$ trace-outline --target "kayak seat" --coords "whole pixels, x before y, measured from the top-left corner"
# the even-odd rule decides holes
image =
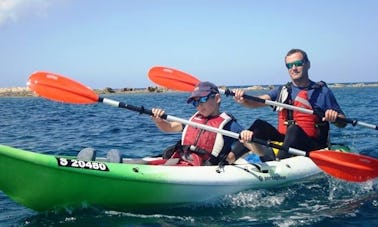
[[[123,162],[122,161],[121,154],[119,150],[115,149],[112,149],[108,151],[106,158],[108,162],[119,163]]]
[[[78,160],[87,161],[94,161],[96,156],[96,152],[94,148],[85,148],[83,149],[78,153],[77,158]]]

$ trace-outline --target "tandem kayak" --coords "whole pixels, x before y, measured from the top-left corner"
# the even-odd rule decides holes
[[[221,166],[170,166],[146,164],[162,158],[123,159],[123,163],[115,163],[105,162],[103,158],[98,158],[94,161],[83,161],[73,157],[49,155],[24,150],[3,145],[0,145],[0,189],[14,201],[33,210],[40,211],[78,208],[92,206],[115,210],[131,210],[152,209],[182,204],[203,202],[223,196],[251,189],[259,189],[285,186],[324,175],[309,157],[297,156],[279,161],[274,161],[256,164],[250,163],[240,158],[236,164]]]

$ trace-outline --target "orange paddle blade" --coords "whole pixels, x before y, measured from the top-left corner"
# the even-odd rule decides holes
[[[30,89],[40,96],[55,101],[77,104],[90,104],[98,102],[99,97],[93,90],[78,82],[70,79],[66,77],[54,73],[46,72],[39,71],[32,74],[31,75],[28,80],[27,85]]]
[[[184,91],[191,92],[199,81],[198,79],[184,72],[172,68],[157,66],[151,68],[148,73],[148,76],[150,80],[159,85],[167,88],[180,91]]]
[[[344,152],[332,151],[313,151],[309,153],[309,157],[313,160],[316,165],[325,172],[335,177],[349,181],[356,182],[362,182],[373,179],[378,177],[378,159],[359,154],[348,153]]]

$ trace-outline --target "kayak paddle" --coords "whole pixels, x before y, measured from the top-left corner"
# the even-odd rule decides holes
[[[148,74],[149,79],[155,83],[161,86],[171,89],[181,91],[193,91],[196,84],[201,81],[189,74],[176,69],[165,67],[157,66],[151,68]],[[258,97],[246,95],[243,95],[244,98],[268,105],[280,107],[287,109],[309,114],[317,114],[312,110],[282,103],[274,101],[262,99]],[[354,119],[342,118],[337,118],[337,121],[341,121],[350,124],[354,126],[358,125],[378,130],[378,125],[375,125],[359,121]],[[230,91],[229,89],[223,90],[219,90],[227,96],[235,96],[234,92]]]
[[[152,111],[143,107],[139,107],[116,101],[111,99],[100,97],[90,88],[78,82],[58,74],[46,72],[34,72],[29,78],[27,84],[30,89],[42,97],[55,101],[74,104],[86,104],[103,103],[109,105],[134,111],[139,113],[153,116]],[[303,151],[292,148],[286,148],[263,140],[253,139],[253,142],[268,146],[286,150],[290,153],[297,155],[306,156],[312,159],[316,165],[325,172],[332,176],[348,181],[357,182],[363,182],[378,177],[378,160],[373,158],[357,154],[339,152],[337,151],[323,151],[319,150],[310,152]],[[165,114],[161,117],[169,121],[174,121],[220,134],[237,139],[239,139],[239,134],[233,132],[212,127]]]

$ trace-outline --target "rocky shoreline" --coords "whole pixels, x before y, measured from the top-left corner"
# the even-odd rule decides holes
[[[101,89],[94,89],[94,93],[95,92],[100,95],[103,94],[115,94],[136,93],[155,93],[166,92],[170,90],[164,88],[158,87],[136,88],[129,88],[115,89],[108,87],[107,88]],[[0,88],[0,97],[29,97],[38,96],[26,87],[13,87],[9,88]]]
[[[115,89],[108,87],[101,89],[94,89],[95,92],[100,95],[103,94],[118,94],[141,93],[155,93],[168,92],[172,92],[172,90],[156,86],[157,87],[137,88],[129,88]],[[26,87],[12,87],[10,88],[0,88],[0,97],[28,97],[37,96],[31,91]],[[347,83],[349,84],[338,83],[328,84],[329,87],[334,88],[355,87],[353,88],[366,87],[378,87],[378,82],[376,83]],[[263,86],[259,85],[256,85],[245,88],[247,90],[269,90],[274,88],[274,85]],[[225,88],[223,85],[221,88]]]

